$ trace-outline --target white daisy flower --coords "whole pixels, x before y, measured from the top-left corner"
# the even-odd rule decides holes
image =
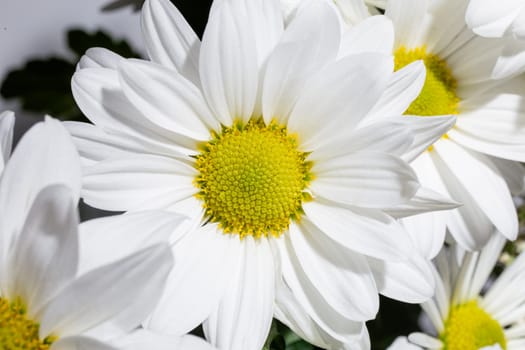
[[[203,322],[207,338],[223,349],[260,349],[268,335],[278,291],[288,290],[313,323],[341,344],[362,335],[365,321],[374,317],[378,307],[378,292],[405,301],[416,302],[428,298],[433,288],[428,263],[413,251],[411,239],[386,211],[400,215],[450,207],[431,191],[422,191],[412,170],[398,155],[423,151],[455,122],[446,117],[410,123],[401,115],[377,122],[378,114],[397,102],[407,105],[419,92],[424,79],[424,66],[415,64],[393,75],[392,55],[373,53],[349,55],[353,50],[342,44],[340,23],[332,4],[322,1],[305,1],[285,31],[278,0],[220,1],[213,6],[202,44],[175,7],[167,0],[147,0],[142,11],[142,24],[151,61],[125,60],[103,49],[91,49],[81,61],[71,84],[77,104],[95,125],[68,123],[85,163],[82,194],[86,202],[101,209],[130,211],[156,209],[179,212],[193,219],[187,233],[180,230],[171,237],[177,261],[161,301],[145,327],[181,335]],[[353,51],[366,51],[370,44],[364,39]],[[115,250],[127,250],[128,240],[115,245]],[[386,90],[392,94],[373,109]]]
[[[519,350],[525,347],[525,328],[523,322],[525,314],[525,293],[523,293],[523,283],[525,279],[525,254],[522,254],[493,281],[489,277],[498,259],[506,240],[500,235],[494,235],[480,252],[468,252],[457,246],[445,247],[436,258],[433,273],[436,279],[436,292],[434,297],[421,305],[423,309],[430,319],[435,330],[435,334],[415,333],[409,335],[409,341],[426,349],[469,350],[488,349]]]
[[[433,116],[447,114],[458,115],[455,127],[417,159],[412,164],[423,186],[431,188],[464,204],[454,211],[430,213],[402,219],[426,257],[433,257],[439,251],[447,229],[458,242],[468,249],[477,249],[487,241],[495,228],[508,239],[515,239],[518,230],[517,219],[509,189],[514,192],[523,191],[523,168],[516,161],[523,161],[525,157],[525,129],[521,120],[525,118],[522,102],[524,82],[520,78],[492,81],[491,74],[504,46],[504,41],[478,37],[467,28],[464,19],[467,1],[389,0],[384,13],[393,20],[395,31],[394,52],[397,70],[419,59],[425,63],[427,73],[424,87],[415,101],[406,106],[398,105],[407,115]],[[392,109],[397,113],[404,113],[397,109]]]
[[[211,349],[210,344],[192,338],[166,337],[142,330],[132,332],[152,310],[172,266],[172,253],[167,244],[154,245],[117,260],[113,260],[78,274],[77,268],[79,256],[78,241],[78,218],[76,208],[80,186],[80,167],[78,155],[68,133],[58,121],[47,119],[29,130],[19,143],[0,176],[0,244],[0,348],[14,350],[61,350],[86,349],[103,350],[120,349],[135,350],[140,342],[146,341],[156,349],[168,349],[168,345],[179,344],[187,349]],[[3,166],[10,153],[14,118],[11,112],[0,113],[0,143]],[[177,216],[165,214],[164,221],[168,225],[166,217],[170,218],[169,232],[179,220]],[[160,234],[155,230],[149,229],[149,234]]]

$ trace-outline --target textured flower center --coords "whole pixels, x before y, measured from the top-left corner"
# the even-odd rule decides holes
[[[242,237],[249,235],[256,237],[272,235],[279,236],[288,228],[291,220],[298,219],[302,212],[302,202],[310,197],[305,190],[311,178],[311,163],[306,160],[307,154],[297,149],[297,138],[288,134],[286,128],[274,122],[267,125],[260,119],[252,119],[248,124],[239,122],[228,128],[224,127],[220,134],[214,133],[210,141],[205,144],[196,159],[196,168],[199,173],[195,180],[195,184],[200,190],[198,196],[203,202],[207,217],[213,222],[217,222],[225,233],[236,233]]]
[[[476,301],[472,301],[452,308],[445,323],[445,329],[440,337],[445,345],[443,350],[477,350],[485,346],[489,346],[499,344],[502,349],[506,350],[506,342],[503,330],[500,324],[495,320],[485,311],[479,307]]]
[[[48,337],[43,340],[39,340],[39,324],[26,318],[26,308],[20,301],[10,302],[3,298],[0,298],[0,349],[5,350],[47,350],[56,339],[55,337]]]
[[[452,73],[446,61],[442,59],[438,56],[427,52],[425,47],[421,47],[409,50],[404,47],[401,47],[395,51],[395,69],[396,71],[417,60],[423,60],[426,68],[426,77],[424,85],[419,95],[404,113],[409,115],[426,116],[458,114],[458,105],[460,100],[456,94],[457,86],[457,82]]]

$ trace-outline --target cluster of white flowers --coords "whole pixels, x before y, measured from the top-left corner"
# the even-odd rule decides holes
[[[92,124],[47,119],[27,132],[10,157],[14,116],[9,111],[0,115],[0,350],[143,349],[260,350],[265,344],[274,317],[310,343],[325,349],[371,349],[365,322],[377,316],[380,294],[406,303],[420,303],[435,328],[397,341],[391,349],[512,350],[525,349],[525,254],[486,289],[487,281],[505,243],[518,237],[518,220],[513,198],[525,190],[525,92],[525,2],[521,0],[490,1],[486,0],[214,0],[202,41],[169,0],[146,0],[140,16],[149,60],[127,59],[103,48],[92,48],[81,58],[71,82],[76,103]],[[79,197],[92,207],[126,213],[78,224],[76,208]],[[201,324],[206,339],[186,335]]]

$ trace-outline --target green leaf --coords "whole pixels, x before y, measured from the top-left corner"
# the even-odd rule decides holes
[[[76,63],[89,47],[104,47],[126,57],[140,57],[124,40],[115,40],[101,30],[90,34],[78,29],[68,31],[67,37],[69,48],[77,55],[73,61],[59,57],[50,57],[46,59],[31,59],[21,67],[8,73],[0,88],[0,94],[7,99],[18,99],[23,109],[42,115],[47,114],[63,120],[87,121],[76,105],[71,92],[71,78],[75,71]]]

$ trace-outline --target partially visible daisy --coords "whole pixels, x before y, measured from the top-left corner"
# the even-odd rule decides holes
[[[425,76],[422,65],[412,65],[395,76],[401,83],[394,88],[389,87],[393,73],[393,56],[379,53],[341,54],[341,28],[334,5],[321,0],[304,1],[289,26],[285,28],[278,0],[227,0],[215,2],[201,43],[175,7],[167,0],[146,0],[142,13],[143,29],[151,61],[125,60],[106,50],[92,49],[83,57],[71,85],[79,107],[94,124],[68,123],[84,161],[83,198],[94,207],[130,211],[160,209],[182,213],[191,218],[188,232],[172,238],[177,262],[162,298],[146,327],[176,334],[185,333],[203,322],[207,338],[221,349],[260,349],[266,340],[280,283],[290,290],[300,306],[322,330],[341,343],[363,332],[364,322],[376,316],[379,292],[401,300],[415,302],[428,298],[432,283],[428,262],[414,252],[410,238],[387,212],[410,213],[451,207],[432,192],[421,191],[414,173],[400,155],[410,151],[417,155],[451,126],[455,118],[445,117],[408,124],[400,114],[377,123],[373,108],[388,89],[393,95],[383,99],[383,113],[390,104],[408,104],[421,88]],[[125,240],[115,249],[121,249],[129,243]]]
[[[79,259],[77,202],[80,183],[80,166],[78,156],[67,132],[59,122],[48,118],[30,129],[24,136],[10,158],[13,118],[12,113],[2,113],[0,117],[0,142],[2,158],[8,160],[0,178],[0,348],[14,350],[60,350],[87,349],[100,350],[123,349],[132,350],[139,349],[136,344],[149,339],[156,349],[168,349],[169,344],[205,344],[203,350],[211,347],[203,341],[186,340],[179,337],[164,337],[144,330],[134,331],[153,309],[172,266],[172,255],[167,243],[152,245],[118,260],[113,259],[92,269],[87,269],[79,275],[77,268]],[[170,232],[181,218],[166,214],[171,221]],[[151,235],[157,234],[156,230],[149,229]]]
[[[489,277],[499,257],[506,240],[501,235],[494,235],[480,252],[468,252],[456,245],[444,248],[436,258],[433,273],[436,279],[436,292],[434,297],[421,305],[423,309],[430,319],[435,330],[435,334],[415,333],[409,335],[409,341],[427,349],[468,350],[488,349],[519,350],[525,348],[525,329],[523,321],[525,314],[525,257],[523,253],[492,282]]]
[[[522,78],[494,80],[490,76],[504,45],[504,41],[482,38],[472,33],[465,24],[464,16],[468,1],[447,0],[435,2],[422,0],[389,0],[385,14],[393,20],[396,33],[394,55],[398,69],[416,60],[423,60],[427,70],[425,85],[417,99],[406,109],[405,114],[433,117],[444,114],[454,114],[458,116],[454,128],[417,159],[412,164],[422,184],[456,200],[465,205],[449,212],[433,213],[416,216],[403,220],[429,258],[436,254],[445,235],[445,228],[466,249],[478,249],[488,241],[495,229],[508,239],[515,240],[518,230],[518,222],[510,191],[522,191],[524,170],[517,161],[525,161],[525,109],[522,102],[525,90]],[[515,177],[522,178],[519,184],[510,181]],[[441,237],[432,241],[429,237]]]
[[[430,117],[456,114],[457,122],[446,135],[411,163],[424,187],[432,189],[463,204],[457,209],[447,212],[432,212],[403,219],[403,223],[424,255],[431,258],[437,254],[443,243],[447,229],[455,240],[469,249],[479,249],[489,238],[495,228],[508,239],[514,239],[519,231],[511,194],[523,191],[525,170],[517,161],[525,161],[525,110],[523,102],[525,91],[525,78],[503,78],[494,82],[494,71],[501,60],[507,40],[477,37],[466,25],[465,16],[468,0],[390,0],[374,4],[386,7],[385,15],[393,21],[395,35],[391,52],[395,57],[396,73],[418,62],[424,63],[426,71],[423,88],[412,103],[404,104],[400,101],[386,109],[378,105],[381,118],[405,113],[408,121],[418,121],[413,116]],[[354,33],[355,23],[368,24],[368,31],[384,37],[384,46],[374,46],[369,43],[369,51],[382,51],[389,47],[390,37],[385,35],[383,27],[375,23],[383,16],[371,16],[366,0],[335,0],[341,20],[347,24],[343,43],[360,40]],[[393,77],[390,87],[398,91],[404,80]],[[390,99],[391,92],[387,90],[385,94]]]

